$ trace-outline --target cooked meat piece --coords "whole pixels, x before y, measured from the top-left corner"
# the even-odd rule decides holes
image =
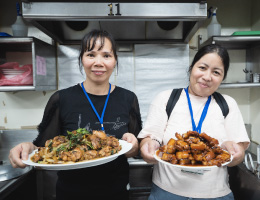
[[[31,158],[32,161],[36,163],[40,160],[42,159],[42,158],[38,152],[34,154]]]
[[[196,161],[202,161],[203,155],[201,154],[194,154],[193,157]]]
[[[203,155],[203,160],[208,161],[209,161],[215,158],[215,155],[213,151],[209,151],[204,157]]]
[[[174,153],[175,153],[176,148],[175,147],[176,139],[175,141],[172,137],[168,142],[166,146],[167,147],[166,152],[171,154]]]
[[[106,134],[102,131],[93,130],[93,135],[97,136],[98,137],[103,140],[106,139],[107,135],[106,137]]]
[[[210,145],[211,147],[219,144],[218,140],[209,136],[205,133],[201,133],[199,136],[201,137],[199,138],[202,138],[207,141]]]
[[[108,146],[107,146],[103,148],[97,153],[102,157],[103,157],[111,155],[111,153],[112,147]]]
[[[162,160],[170,162],[174,159],[176,159],[175,155],[173,154],[163,153],[161,160],[162,158]]]
[[[189,144],[196,144],[200,142],[200,139],[192,136],[187,139],[185,139],[185,143],[186,142]]]
[[[110,137],[105,137],[107,138],[103,140],[102,138],[101,141],[101,145],[103,146],[107,146],[116,147],[120,146],[119,141],[118,139],[112,136],[108,136]]]
[[[91,142],[94,150],[101,148],[101,139],[95,135],[90,135],[88,138]]]
[[[206,148],[206,144],[202,142],[197,143],[199,144],[192,144],[194,143],[190,144],[191,149],[196,150],[204,150]]]
[[[176,144],[175,146],[177,150],[181,151],[185,150],[189,150],[190,148],[189,144],[183,141],[179,140],[178,141],[177,139]]]
[[[52,143],[53,141],[52,147],[56,147],[63,143],[67,142],[68,140],[64,137],[66,136],[57,136],[53,138]]]
[[[71,151],[65,152],[66,151],[61,151],[59,155],[59,159],[60,158],[64,161],[71,161],[75,162],[80,160],[82,158],[83,154],[84,153],[80,150],[81,149],[77,147]]]
[[[179,159],[179,164],[182,165],[186,165],[191,163],[192,162],[188,159],[181,159],[180,161]]]
[[[186,151],[178,151],[180,152],[176,152],[176,156],[177,160],[185,159],[189,158],[189,153]]]
[[[187,139],[191,136],[195,137],[199,137],[199,133],[195,131],[189,131],[185,133],[181,136],[185,139]]]
[[[175,135],[175,137],[179,140],[184,141],[184,139],[180,134],[176,132]]]
[[[224,161],[224,162],[229,161],[231,156],[229,156],[231,155],[226,152],[224,150],[223,153],[219,155],[216,156],[216,159]]]
[[[86,151],[84,154],[84,159],[86,160],[90,160],[98,157],[98,152],[95,150],[88,150],[90,151]]]

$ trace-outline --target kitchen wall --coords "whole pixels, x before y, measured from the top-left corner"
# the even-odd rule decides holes
[[[35,127],[38,125],[41,120],[44,108],[49,98],[53,93],[54,91],[41,92],[29,91],[22,92],[0,92],[0,127],[11,129],[17,129]],[[231,0],[227,1],[211,0],[207,0],[209,6],[213,5],[218,7],[217,15],[219,22],[222,26],[222,35],[230,35],[235,31],[260,30],[260,15],[259,11],[260,7],[260,2],[257,0]],[[259,107],[260,103],[260,88],[245,88],[241,89],[221,89],[220,92],[227,94],[236,99],[241,110],[245,123],[252,123],[252,139],[260,144],[260,134],[258,130],[260,130],[260,111]],[[230,53],[231,61],[230,72],[227,78],[226,82],[237,80],[237,81],[241,81],[245,80],[245,76],[242,71],[245,67],[246,55],[245,50],[231,50]],[[0,1],[0,32],[6,32],[12,35],[11,25],[15,22],[16,16],[15,0],[10,0],[8,1]],[[202,42],[207,39],[207,32],[206,28],[209,22],[207,19],[203,25],[189,42],[190,48],[189,56],[190,58],[190,62],[196,52],[198,45],[198,34],[202,35]],[[50,38],[35,28],[29,25],[29,35],[34,36],[50,43],[53,41]]]

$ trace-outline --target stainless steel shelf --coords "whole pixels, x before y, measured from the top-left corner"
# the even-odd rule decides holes
[[[260,83],[222,83],[219,88],[221,89],[224,88],[243,88],[256,87],[260,87]]]
[[[200,45],[200,47],[210,44],[218,44],[228,49],[246,49],[251,48],[255,46],[260,46],[260,36],[255,36],[251,35],[253,36],[213,36]]]
[[[32,71],[33,83],[30,85],[19,85],[19,84],[11,86],[0,86],[0,92],[19,91],[48,91],[57,89],[56,64],[56,59],[55,46],[46,43],[36,38],[32,37],[2,37],[0,40],[0,56],[1,64],[12,62],[16,59],[19,64],[32,64]],[[16,57],[10,60],[10,55],[14,56]]]

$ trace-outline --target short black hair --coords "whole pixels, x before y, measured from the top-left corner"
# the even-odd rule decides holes
[[[229,67],[230,61],[229,55],[227,49],[219,45],[215,44],[211,44],[209,45],[203,46],[203,47],[199,49],[199,50],[194,57],[192,63],[189,68],[189,73],[191,73],[191,71],[196,62],[201,59],[204,55],[211,53],[217,53],[220,57],[224,66],[224,74],[223,81],[226,78]]]
[[[111,43],[112,47],[112,51],[117,62],[116,44],[116,43],[112,35],[106,31],[104,30],[96,30],[96,29],[89,32],[82,38],[80,48],[80,53],[78,59],[80,71],[82,72],[82,58],[83,54],[87,51],[90,51],[94,49],[96,44],[96,40],[100,38],[101,40],[101,45],[99,49],[97,50],[101,50],[104,46],[105,40],[105,38],[109,40]]]

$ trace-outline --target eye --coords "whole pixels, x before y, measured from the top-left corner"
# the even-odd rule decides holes
[[[112,55],[110,54],[105,54],[104,57],[107,58],[112,57]]]
[[[199,69],[204,70],[207,68],[204,66],[199,66]]]
[[[93,53],[89,53],[88,52],[87,57],[94,57],[94,54]]]
[[[218,71],[214,71],[214,74],[220,75],[220,73]]]

